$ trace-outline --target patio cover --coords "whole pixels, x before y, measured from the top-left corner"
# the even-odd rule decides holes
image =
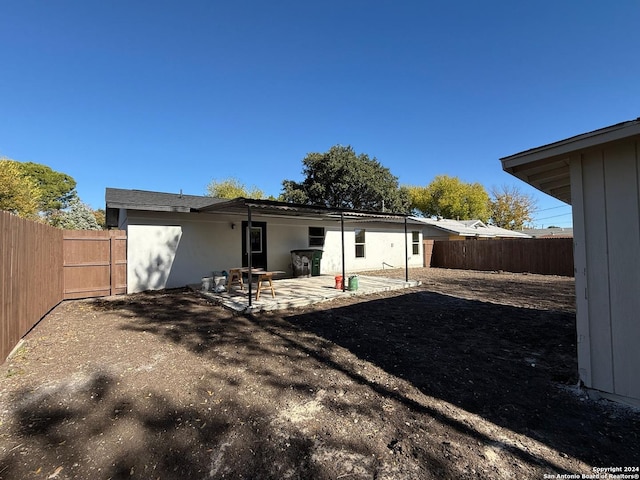
[[[263,216],[282,217],[300,217],[310,219],[340,221],[341,225],[342,271],[343,279],[346,275],[345,268],[344,227],[345,222],[351,222],[376,221],[383,220],[390,223],[403,223],[405,235],[405,281],[408,281],[408,249],[407,232],[408,214],[388,212],[381,212],[328,207],[320,205],[308,205],[283,202],[272,200],[252,199],[241,197],[230,200],[216,203],[199,208],[192,209],[193,212],[204,213],[213,213],[246,214],[249,231],[252,225],[252,212],[257,211]],[[252,268],[251,261],[252,257],[251,242],[247,242],[248,266],[249,273],[248,298],[249,306],[252,306]],[[421,223],[414,220],[409,220],[413,223]],[[343,292],[345,289],[345,282],[343,282]]]

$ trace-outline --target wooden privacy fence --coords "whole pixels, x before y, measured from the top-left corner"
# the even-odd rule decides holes
[[[113,231],[64,231],[63,236],[64,266],[64,299],[70,299],[105,296],[126,293],[126,232],[115,230]]]
[[[63,244],[62,239],[63,231],[46,225],[25,220],[0,210],[0,276],[1,280],[0,293],[0,360],[4,361],[15,345],[44,315],[62,300],[63,284]]]
[[[64,231],[39,223],[22,219],[0,210],[0,361],[4,361],[16,344],[43,316],[64,299],[104,296],[126,292],[126,233],[122,231]]]
[[[490,271],[524,272],[553,275],[574,276],[573,249],[573,238],[543,238],[541,239],[500,239],[480,240],[438,241],[433,242],[433,251],[431,261],[431,266],[445,268]]]

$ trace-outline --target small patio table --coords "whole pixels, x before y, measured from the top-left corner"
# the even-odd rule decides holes
[[[272,298],[275,298],[275,289],[273,285],[273,275],[276,274],[286,273],[283,271],[266,271],[262,269],[254,269],[251,270],[252,275],[257,276],[257,283],[256,300],[259,300],[260,294],[265,287],[271,290]],[[244,283],[241,274],[250,272],[248,267],[237,267],[229,269],[229,276],[227,290],[230,291],[230,288],[235,284],[239,284],[242,291],[244,288]],[[268,281],[268,286],[263,285]]]

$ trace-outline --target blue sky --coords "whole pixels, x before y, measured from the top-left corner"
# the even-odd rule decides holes
[[[232,177],[277,196],[283,179],[301,180],[302,160],[308,152],[322,152],[339,143],[378,159],[404,184],[427,185],[436,175],[446,174],[486,186],[515,185],[538,198],[537,226],[571,226],[571,209],[503,172],[498,158],[640,116],[639,99],[640,3],[635,0],[600,1],[413,1],[351,0],[312,2],[297,1],[3,0],[0,6],[0,156],[44,164],[75,177],[81,199],[94,208],[104,208],[104,187],[130,188],[204,195],[208,182]]]

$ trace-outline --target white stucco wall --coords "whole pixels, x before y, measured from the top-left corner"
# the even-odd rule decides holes
[[[308,227],[321,227],[325,229],[325,241],[321,263],[321,274],[337,274],[342,272],[342,246],[340,221],[299,220],[294,218],[281,219],[277,218],[262,218],[267,221],[268,241],[268,268],[290,272],[291,250],[311,248],[308,242]],[[370,223],[357,224],[349,223],[345,225],[344,241],[345,245],[345,269],[349,272],[380,269],[392,266],[403,268],[405,264],[404,225],[398,224]],[[355,229],[365,228],[365,258],[355,258]],[[413,267],[422,266],[422,236],[420,236],[420,255],[412,255],[412,231],[410,226],[408,232],[408,247],[409,265]],[[420,232],[420,227],[413,230]]]
[[[224,270],[241,264],[240,250],[241,232],[238,220],[225,217],[214,220],[213,216],[200,216],[185,214],[129,211],[127,218],[128,244],[128,289],[129,293],[150,289],[174,288],[201,282],[202,276],[210,276],[214,270]],[[234,229],[230,228],[232,221],[237,224]]]
[[[174,265],[174,261],[182,236],[182,226],[131,225],[128,229],[128,262],[127,267],[128,291],[133,292],[150,289],[159,289],[178,285],[170,285],[169,278]]]
[[[640,365],[640,229],[640,161],[638,157],[638,139],[605,145],[597,149],[574,155],[571,159],[571,183],[574,218],[574,248],[576,273],[578,356],[580,377],[586,386],[640,403],[640,377],[637,370]]]
[[[124,215],[128,237],[128,293],[152,289],[173,288],[199,283],[203,276],[209,276],[213,270],[221,271],[242,265],[241,238],[243,217],[199,214],[130,211]],[[291,276],[291,250],[313,248],[309,246],[308,226],[325,227],[325,242],[321,264],[321,274],[342,274],[341,234],[339,221],[306,220],[293,217],[262,217],[254,214],[252,221],[267,223],[267,266],[269,270],[280,270]],[[358,271],[405,266],[404,226],[400,224],[387,224],[375,222],[366,222],[362,224],[345,224],[345,265],[347,273]],[[420,236],[420,255],[412,255],[412,225],[407,231],[409,266],[422,267],[422,236]],[[355,228],[365,228],[365,258],[355,258]]]
[[[405,243],[404,226],[398,224],[394,225],[369,223],[357,224],[347,223],[345,227],[344,237],[345,251],[345,269],[347,273],[359,271],[376,270],[387,268],[405,268]],[[325,253],[322,260],[322,273],[332,274],[342,272],[341,233],[339,224],[327,232],[325,243]],[[420,233],[420,255],[412,255],[412,230],[410,226],[407,235],[407,254],[410,267],[421,267],[423,263],[422,250],[422,234]],[[361,228],[365,230],[365,256],[356,258],[355,253],[355,230]],[[419,233],[421,228],[415,228]]]

